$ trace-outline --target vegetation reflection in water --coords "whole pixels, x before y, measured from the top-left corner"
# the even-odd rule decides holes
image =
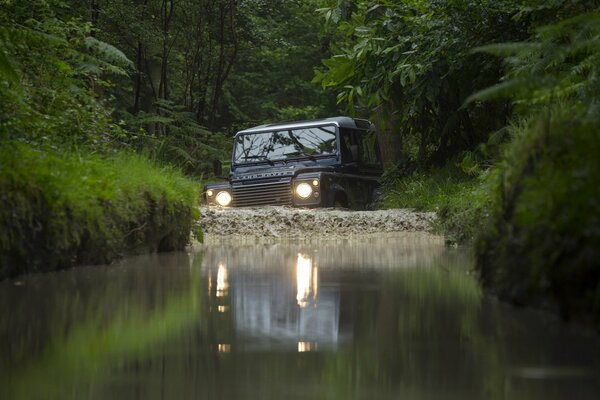
[[[199,269],[190,268],[190,263],[200,264],[201,255],[197,255],[191,260],[186,254],[174,256],[145,256],[132,259],[106,271],[99,269],[90,269],[27,277],[15,288],[5,287],[0,290],[3,310],[0,325],[2,341],[9,344],[8,354],[3,351],[0,363],[2,372],[0,397],[15,399],[43,399],[86,398],[92,396],[109,378],[114,368],[131,360],[140,359],[153,352],[157,344],[195,324],[199,316]]]
[[[469,250],[445,248],[441,239],[423,234],[395,237],[317,242],[267,244],[223,243],[203,247],[200,252],[168,258],[135,258],[115,268],[82,270],[33,278],[2,292],[2,308],[11,304],[24,316],[33,314],[40,298],[57,296],[43,307],[48,323],[37,326],[28,318],[13,318],[2,312],[2,337],[12,350],[2,359],[4,395],[8,398],[138,398],[274,399],[289,398],[332,399],[365,398],[558,399],[570,397],[581,399],[596,398],[599,389],[600,349],[598,338],[567,329],[534,313],[517,311],[484,298],[475,279],[470,274],[472,258]],[[19,298],[18,290],[26,288],[37,301]]]

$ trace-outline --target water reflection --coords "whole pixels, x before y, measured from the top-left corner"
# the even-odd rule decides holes
[[[485,298],[470,271],[472,257],[466,249],[446,249],[439,238],[409,236],[318,243],[234,244],[207,246],[199,253],[134,258],[112,267],[89,268],[22,278],[20,287],[3,281],[0,288],[0,398],[15,399],[167,399],[280,399],[284,398],[369,399],[596,399],[600,394],[600,344],[597,336],[563,326],[556,320],[535,312],[518,310]]]
[[[111,267],[89,268],[21,277],[22,284],[19,288],[11,287],[10,282],[0,282],[0,342],[6,345],[0,349],[0,398],[13,399],[55,399],[92,397],[99,384],[109,378],[114,365],[126,365],[131,360],[152,352],[157,344],[188,329],[197,323],[199,307],[196,289],[200,278],[199,270],[200,256],[191,257],[186,254],[135,257]],[[197,265],[190,271],[190,263]]]
[[[231,350],[231,345],[229,344],[220,344],[222,343],[218,344],[218,352],[221,353],[229,353]]]
[[[334,348],[340,337],[339,326],[339,289],[334,286],[329,287],[319,296],[319,280],[317,262],[310,252],[298,252],[289,256],[279,271],[246,269],[230,258],[228,262],[233,267],[228,269],[222,261],[216,262],[216,266],[209,261],[202,263],[209,283],[216,270],[218,283],[214,301],[218,312],[232,311],[232,327],[237,338],[248,338],[252,341],[245,344],[245,350],[289,350],[298,347],[299,351],[314,351]],[[230,290],[218,289],[222,287]]]
[[[221,297],[226,296],[229,287],[227,271],[226,265],[220,262],[218,266],[217,279],[217,291],[216,293],[217,297]]]
[[[315,351],[318,349],[318,345],[317,343],[309,342],[298,342],[298,352],[306,352]]]

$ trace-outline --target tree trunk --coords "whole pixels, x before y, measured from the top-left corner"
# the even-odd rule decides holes
[[[97,26],[99,18],[99,7],[98,0],[91,0],[90,7],[90,21],[94,29]],[[90,34],[93,38],[95,36],[95,32],[93,28]]]
[[[134,115],[138,114],[140,110],[140,101],[142,85],[143,53],[143,46],[141,41],[139,41],[137,50],[136,59],[136,69],[134,91],[134,103],[132,111]]]
[[[235,18],[235,1],[231,0],[227,11],[225,3],[221,3],[219,7],[219,55],[214,86],[213,96],[209,121],[209,127],[213,127],[215,120],[217,110],[225,81],[229,73],[237,55],[238,47],[238,42],[234,18]],[[233,48],[228,60],[225,59],[225,26],[227,17],[229,17],[230,23],[230,30],[232,37],[232,44]]]
[[[383,104],[376,108],[373,118],[378,131],[377,136],[381,152],[381,156],[383,164],[386,169],[398,164],[403,160],[402,141],[402,137],[401,132],[398,126],[398,119],[397,115],[393,113],[393,105],[389,104]]]

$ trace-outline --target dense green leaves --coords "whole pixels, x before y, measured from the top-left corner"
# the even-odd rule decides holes
[[[90,26],[76,20],[61,17],[55,10],[60,10],[61,4],[49,1],[37,0],[26,4],[16,1],[5,1],[0,4],[0,23],[2,27],[0,34],[0,70],[4,79],[0,87],[0,139],[15,139],[38,144],[69,145],[92,144],[101,147],[119,135],[120,128],[111,122],[109,110],[102,105],[100,93],[108,85],[107,78],[114,73],[124,74],[129,61],[121,52],[108,44],[90,37]]]
[[[566,319],[578,314],[590,317],[597,325],[600,321],[600,271],[598,267],[600,234],[597,228],[600,217],[600,191],[597,183],[600,178],[600,166],[597,155],[600,148],[600,110],[598,106],[600,55],[600,15],[592,1],[552,2],[555,13],[546,26],[537,27],[528,41],[481,47],[477,50],[502,56],[507,70],[501,83],[472,96],[470,100],[475,102],[500,96],[511,98],[516,105],[521,120],[510,127],[511,141],[503,150],[501,157],[489,172],[488,184],[491,189],[490,219],[480,232],[478,243],[478,264],[484,284],[504,298],[519,303],[535,304],[557,308]]]
[[[502,95],[512,97],[520,103],[525,103],[529,106],[544,105],[558,101],[574,101],[587,106],[596,104],[600,86],[598,77],[600,62],[600,12],[589,12],[537,29],[532,41],[527,42],[498,44],[480,47],[476,51],[485,52],[504,57],[509,71],[503,82],[471,96],[467,101],[484,100]]]
[[[320,87],[311,83],[313,76],[313,70],[327,54],[326,45],[327,37],[320,37],[321,19],[314,11],[317,6],[318,1],[279,0],[275,1],[252,1],[242,2],[241,8],[247,29],[242,37],[239,54],[225,88],[227,103],[223,109],[223,122],[229,121],[235,128],[252,126],[268,122],[285,121],[329,116],[337,114],[333,94],[324,94]]]
[[[124,147],[142,151],[161,162],[182,166],[188,173],[198,175],[208,172],[214,158],[227,159],[230,147],[227,137],[240,128],[269,121],[320,117],[335,113],[333,104],[311,80],[314,68],[323,56],[316,2],[247,0],[239,2],[228,0],[151,0],[83,1],[36,0],[28,4],[11,0],[0,3],[0,73],[2,77],[0,133],[4,139],[17,138],[37,145],[86,146],[102,152]]]
[[[337,54],[323,62],[325,69],[318,71],[315,80],[325,88],[336,88],[338,103],[344,104],[350,113],[376,115],[382,110],[395,116],[393,131],[404,138],[404,160],[417,160],[423,163],[442,162],[460,151],[473,148],[501,126],[506,114],[501,103],[495,104],[461,107],[467,96],[494,83],[500,75],[499,65],[493,58],[471,52],[473,47],[523,35],[525,27],[511,18],[514,12],[514,5],[508,1],[453,1],[449,2],[427,1],[357,1],[350,16],[338,24],[337,31],[343,34],[335,43]],[[336,3],[333,8],[341,8],[344,3]]]

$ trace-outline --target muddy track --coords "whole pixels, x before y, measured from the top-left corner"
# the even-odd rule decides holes
[[[296,238],[313,238],[317,237],[338,238],[369,234],[395,232],[416,232],[431,231],[431,225],[435,218],[435,213],[427,212],[418,212],[407,209],[399,209],[368,211],[352,211],[337,209],[299,209],[287,207],[268,206],[257,208],[201,208],[201,223],[206,239],[228,237]]]

